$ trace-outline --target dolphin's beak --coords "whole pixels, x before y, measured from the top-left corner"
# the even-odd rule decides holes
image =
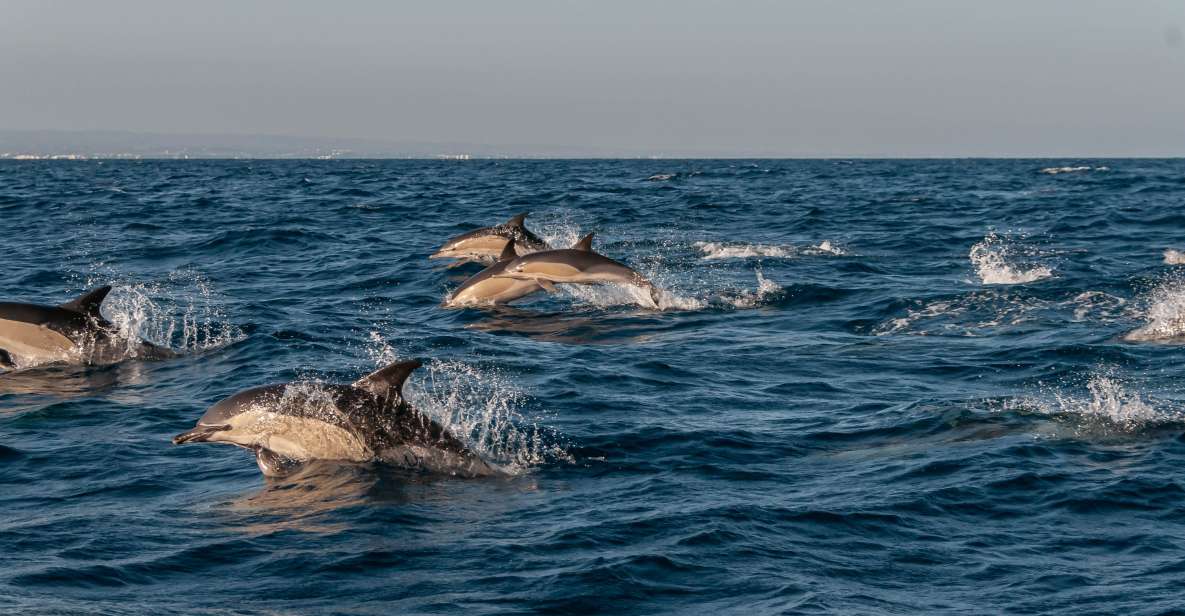
[[[453,242],[450,240],[440,247],[439,249],[429,256],[429,259],[454,258],[457,256]]]
[[[212,435],[218,432],[230,430],[231,425],[204,425],[201,424],[186,432],[177,435],[172,438],[173,444],[178,445],[187,443],[204,442],[208,441]]]

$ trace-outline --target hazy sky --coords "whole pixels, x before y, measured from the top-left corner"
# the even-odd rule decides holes
[[[296,135],[496,144],[545,144],[615,148],[623,152],[784,155],[1185,155],[1185,0],[932,0],[634,1],[480,0],[294,2],[126,0],[88,1],[0,0],[0,129],[117,129],[137,131]]]

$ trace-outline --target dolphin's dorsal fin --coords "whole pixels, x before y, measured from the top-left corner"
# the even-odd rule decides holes
[[[589,233],[572,246],[572,249],[581,251],[592,252],[592,244],[594,233]]]
[[[524,221],[529,212],[523,212],[513,217],[506,222],[504,226],[512,228],[519,227],[524,227]]]
[[[513,259],[518,256],[516,251],[514,238],[509,238],[498,258],[499,262]]]
[[[422,362],[415,360],[402,362],[397,362],[373,372],[353,383],[353,387],[367,391],[379,397],[386,397],[393,390],[397,395],[402,396],[402,386],[412,371],[422,366]]]
[[[112,286],[103,286],[90,291],[75,299],[60,306],[63,309],[69,310],[81,313],[94,318],[101,318],[100,308],[103,301],[108,294],[112,290]]]

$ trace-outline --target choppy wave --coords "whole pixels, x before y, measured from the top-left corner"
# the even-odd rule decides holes
[[[1034,319],[1041,311],[1049,309],[1053,306],[1050,302],[1033,298],[999,295],[987,292],[976,292],[958,296],[917,302],[906,307],[903,315],[886,320],[873,329],[874,335],[887,335],[903,333],[918,335],[977,336],[984,335],[997,328],[1021,325]]]
[[[1182,444],[1185,371],[1179,346],[1117,341],[1161,312],[1152,292],[1185,269],[1160,260],[1182,218],[1185,189],[1179,160],[1079,161],[1124,171],[1040,174],[1033,160],[842,161],[364,161],[0,161],[4,298],[65,299],[88,281],[157,285],[175,267],[201,268],[213,285],[211,321],[259,329],[227,348],[175,361],[55,367],[0,376],[0,517],[0,612],[193,613],[228,605],[245,612],[389,609],[402,612],[583,613],[609,603],[627,613],[850,613],[1169,613],[1180,604]],[[512,474],[471,482],[364,465],[325,464],[280,481],[264,481],[242,450],[168,446],[206,403],[259,384],[301,381],[301,365],[338,384],[402,356],[445,362],[409,378],[409,398]],[[655,311],[627,289],[607,308],[568,294],[537,294],[520,306],[476,311],[441,311],[438,291],[477,271],[474,264],[443,271],[424,259],[462,221],[496,223],[528,210],[527,226],[560,247],[595,229],[598,248],[689,303],[686,310]],[[1003,261],[1019,273],[1040,265],[1054,275],[1027,285],[983,286],[967,251],[998,224],[1029,232]],[[695,241],[786,249],[790,255],[707,259]],[[187,311],[186,285],[142,291],[168,317]],[[806,254],[826,239],[861,258]],[[173,348],[196,348],[177,325],[169,336]],[[368,331],[399,349],[364,348]],[[645,181],[694,166],[704,175]],[[120,269],[91,276],[96,261]],[[1032,553],[1059,555],[1034,565]]]
[[[999,235],[991,231],[982,241],[972,246],[969,257],[982,283],[990,285],[999,285],[1022,284],[1053,277],[1053,270],[1045,265],[1033,262],[1039,254],[1035,249],[1007,235]]]

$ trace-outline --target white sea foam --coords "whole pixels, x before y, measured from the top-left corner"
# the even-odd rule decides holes
[[[1138,342],[1161,341],[1185,341],[1185,282],[1177,277],[1166,280],[1152,290],[1143,302],[1143,316],[1145,324],[1124,336],[1125,340]]]
[[[1078,294],[1068,304],[1074,309],[1074,321],[1080,322],[1085,321],[1091,321],[1110,322],[1122,316],[1123,310],[1128,302],[1123,298],[1100,291],[1088,291]]]
[[[651,176],[646,179],[649,181],[665,181],[670,180],[678,176],[676,173],[659,173]]]
[[[1088,166],[1064,166],[1060,167],[1049,167],[1041,169],[1039,173],[1054,175],[1068,173],[1074,173],[1090,171],[1110,171],[1109,167],[1105,166],[1098,166],[1094,167]]]
[[[561,285],[557,287],[562,293],[580,304],[601,308],[633,305],[645,309],[667,311],[692,311],[703,310],[711,307],[745,309],[758,307],[784,290],[782,286],[766,278],[760,270],[755,270],[757,287],[751,290],[729,291],[709,290],[698,296],[682,293],[659,282],[664,276],[650,279],[655,280],[654,298],[648,289],[631,285]]]
[[[977,273],[983,284],[996,285],[1023,284],[1051,277],[1054,273],[1048,266],[1032,262],[1038,254],[1036,250],[1007,235],[998,235],[991,231],[982,241],[972,246],[969,257]]]
[[[765,303],[772,297],[784,291],[782,286],[766,278],[761,270],[757,270],[756,275],[758,287],[751,291],[745,291],[735,295],[721,294],[718,299],[720,303],[740,309],[747,309],[757,307]]]
[[[802,246],[712,242],[698,241],[693,244],[703,253],[702,258],[707,260],[749,258],[791,258],[803,255],[825,255],[840,256],[848,254],[843,248],[837,246],[827,239],[817,244]]]
[[[1015,327],[1032,321],[1051,309],[1078,306],[1075,302],[1056,303],[1042,299],[986,290],[978,290],[959,296],[918,302],[906,307],[903,315],[882,322],[871,331],[875,335],[909,334],[914,335],[979,336],[1002,327]]]
[[[1165,264],[1174,265],[1185,265],[1185,252],[1180,251],[1173,249],[1166,249],[1163,254]]]

